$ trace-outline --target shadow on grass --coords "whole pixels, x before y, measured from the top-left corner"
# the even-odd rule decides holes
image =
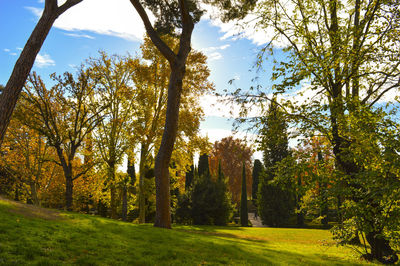
[[[302,254],[302,250],[294,251],[278,250],[269,246],[267,241],[255,241],[250,237],[240,237],[236,235],[224,232],[218,232],[219,229],[227,230],[244,231],[241,227],[183,226],[177,226],[172,230],[156,228],[149,224],[143,225],[138,225],[116,221],[104,218],[77,214],[66,214],[67,218],[62,220],[44,220],[36,218],[32,219],[15,213],[3,212],[7,207],[1,207],[0,212],[0,265],[57,265],[64,264],[87,265],[198,265],[202,264],[221,265],[306,265],[358,265],[358,263],[350,263],[337,257],[331,257],[322,253],[316,254]]]

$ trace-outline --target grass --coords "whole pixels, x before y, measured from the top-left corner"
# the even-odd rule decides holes
[[[53,212],[46,210],[41,213],[37,208],[32,211],[25,206],[0,199],[0,265],[187,265],[225,265],[364,265],[368,263],[358,259],[358,255],[348,248],[337,247],[331,239],[331,234],[327,230],[305,229],[247,228],[235,227],[193,226],[174,226],[173,230],[155,228],[151,225],[138,225],[92,216],[73,213]]]

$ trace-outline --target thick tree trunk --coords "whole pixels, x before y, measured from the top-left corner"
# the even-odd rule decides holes
[[[128,206],[127,201],[127,184],[125,183],[123,184],[122,195],[122,212],[121,217],[122,215],[122,220],[125,221],[127,220],[127,204]]]
[[[139,223],[145,223],[145,195],[144,190],[145,190],[144,186],[145,166],[147,147],[147,146],[142,143],[141,146],[141,151],[139,167]]]
[[[53,14],[47,14],[44,12],[33,31],[19,57],[15,65],[11,75],[3,91],[0,95],[0,147],[1,145],[13,111],[22,89],[29,73],[34,63],[35,59],[41,48],[53,24],[57,17]]]
[[[171,74],[169,82],[167,107],[165,125],[161,145],[156,158],[155,163],[156,196],[156,208],[155,227],[171,228],[170,199],[170,188],[169,165],[176,137],[178,127],[179,109],[182,87],[182,82],[185,70],[186,57],[184,60],[171,66]]]
[[[6,130],[10,121],[11,116],[28,75],[41,48],[53,24],[57,17],[73,6],[82,1],[83,0],[67,0],[64,4],[59,7],[57,1],[53,1],[45,0],[45,7],[43,13],[23,49],[15,65],[11,75],[3,91],[0,95],[0,148],[2,143]]]
[[[72,211],[73,207],[73,183],[72,172],[70,171],[67,173],[63,173],[65,174],[66,182],[66,189],[65,193],[66,205],[66,210],[71,211]]]
[[[34,205],[39,206],[40,206],[40,203],[37,192],[37,185],[33,182],[31,182],[30,187],[31,197]]]
[[[368,255],[371,256],[366,258],[370,260],[375,259],[376,259],[382,263],[387,264],[393,264],[398,261],[398,256],[397,256],[395,251],[390,247],[389,242],[389,241],[385,239],[381,236],[381,232],[371,232],[366,235],[366,238],[371,248],[371,254]]]
[[[114,182],[111,186],[110,192],[111,200],[110,198],[111,204],[110,202],[111,214],[111,218],[113,219],[117,219],[117,194],[115,185]]]

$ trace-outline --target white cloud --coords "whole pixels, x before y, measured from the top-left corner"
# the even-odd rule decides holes
[[[9,53],[10,51],[10,49],[6,48],[4,49],[3,50],[3,51]]]
[[[225,45],[209,47],[203,48],[199,50],[205,54],[207,55],[208,61],[213,61],[222,59],[223,57],[221,53],[219,51],[227,49],[229,46],[230,48],[230,44],[225,44]]]
[[[227,40],[229,39],[234,40],[242,38],[245,38],[250,40],[257,45],[263,45],[267,43],[272,39],[275,34],[272,29],[262,29],[256,25],[261,20],[256,15],[250,14],[245,18],[238,23],[234,21],[226,22],[222,22],[219,18],[221,13],[219,9],[215,7],[208,5],[201,5],[207,12],[203,19],[208,20],[212,26],[220,27],[220,32],[224,34],[220,39],[223,40]],[[277,46],[283,47],[287,45],[287,41],[283,40],[279,40],[274,44]]]
[[[86,34],[70,33],[64,33],[64,35],[77,38],[84,38],[91,39],[95,39],[94,37]]]
[[[54,25],[54,27],[68,31],[88,31],[100,34],[115,36],[126,39],[135,41],[140,40],[143,38],[145,31],[142,21],[134,8],[130,2],[125,0],[115,0],[111,1],[107,0],[85,0],[68,10],[57,19]],[[42,14],[42,9],[31,7],[26,7],[34,14],[38,17]],[[154,17],[150,14],[149,14],[151,21],[154,21]]]
[[[230,47],[230,44],[227,44],[225,45],[210,47],[205,48],[201,49],[201,51],[206,53],[209,52],[213,52],[219,50],[224,50],[229,47]]]
[[[17,53],[13,52],[11,53],[10,54],[10,55],[15,56],[17,56]]]
[[[20,47],[17,47],[16,50],[21,51],[24,49]]]
[[[35,61],[35,65],[40,68],[51,66],[55,66],[55,62],[50,56],[50,55],[43,53],[45,54],[38,54]]]
[[[218,52],[214,52],[212,53],[211,53],[207,55],[208,61],[212,61],[219,60],[223,58],[222,54]]]

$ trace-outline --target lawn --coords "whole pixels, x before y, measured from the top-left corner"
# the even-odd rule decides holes
[[[367,263],[358,259],[359,255],[349,248],[337,247],[331,237],[330,232],[326,230],[302,229],[253,228],[231,227],[197,226],[176,226],[171,230],[155,228],[151,224],[141,225],[132,224],[94,216],[54,211],[27,206],[0,199],[0,265],[126,265],[198,265],[202,264],[215,265],[223,264],[232,265],[362,265]]]

